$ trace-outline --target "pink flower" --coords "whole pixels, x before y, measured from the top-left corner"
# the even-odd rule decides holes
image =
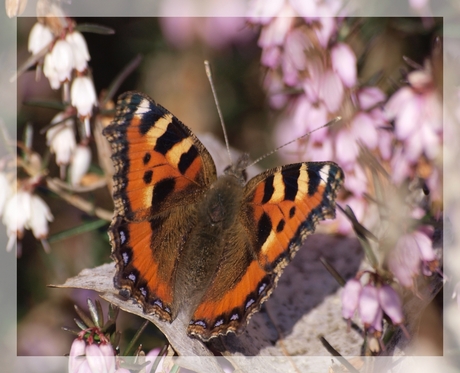
[[[380,88],[376,87],[363,87],[358,91],[357,95],[359,106],[362,110],[366,111],[373,107],[379,103],[383,103],[386,98],[386,96]]]
[[[393,250],[389,255],[388,262],[389,269],[398,280],[401,285],[409,288],[413,288],[413,278],[421,273],[422,264],[431,262],[435,260],[436,256],[433,249],[431,239],[425,234],[419,231],[414,231],[400,237]]]
[[[379,300],[381,306],[386,315],[391,319],[392,323],[396,325],[402,323],[404,318],[402,308],[402,303],[400,297],[392,287],[388,285],[384,285],[379,288],[378,292]]]
[[[280,12],[285,3],[285,0],[275,0],[271,1],[261,0],[253,0],[249,3],[248,14],[248,18],[251,22],[256,23],[266,24],[271,21],[273,17],[277,16]]]
[[[347,128],[340,131],[337,135],[336,140],[336,158],[340,165],[348,169],[353,169],[357,158],[359,153],[359,149],[354,132]]]
[[[276,18],[275,18],[262,29],[258,42],[258,45],[263,48],[274,46],[282,46],[284,43],[289,31],[292,29],[293,23],[295,19],[295,14],[291,7],[286,5],[282,9]]]
[[[378,297],[378,292],[376,287],[369,284],[363,287],[360,295],[359,302],[359,313],[360,317],[366,328],[374,324],[377,319],[378,319],[380,307]]]
[[[347,44],[343,43],[337,43],[332,47],[331,52],[331,57],[333,69],[338,75],[342,81],[345,86],[349,88],[353,87],[357,82],[357,62],[355,54],[352,50]]]
[[[115,359],[113,351],[113,347],[109,344],[103,345],[105,344],[98,345],[94,343],[86,346],[86,357],[87,361],[92,373],[115,373]]]
[[[362,286],[360,281],[354,278],[346,282],[343,290],[341,298],[342,304],[342,316],[346,319],[351,319],[358,307],[360,297],[362,289]]]
[[[322,99],[330,113],[334,113],[338,111],[343,100],[344,90],[342,82],[340,78],[336,73],[331,70],[326,70],[322,76],[322,83],[320,89],[320,99]]]
[[[76,373],[79,371],[80,367],[85,360],[83,357],[85,354],[86,343],[82,340],[77,338],[73,342],[70,350],[69,357],[68,372],[71,373]]]
[[[357,162],[352,168],[347,171],[345,180],[344,185],[347,190],[353,193],[353,195],[359,197],[363,197],[368,188],[368,182],[367,177],[364,171],[360,165]]]

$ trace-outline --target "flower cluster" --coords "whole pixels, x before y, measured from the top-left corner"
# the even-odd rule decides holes
[[[317,2],[314,9],[295,1],[277,1],[278,6],[265,7],[261,2],[256,2],[250,21],[262,26],[259,42],[262,52],[261,64],[268,68],[264,83],[271,105],[277,109],[285,109],[277,131],[276,141],[280,145],[313,131],[306,140],[300,141],[297,156],[291,155],[289,161],[309,160],[336,160],[346,173],[345,187],[349,193],[344,202],[352,207],[358,219],[362,219],[367,208],[367,202],[364,197],[369,188],[369,182],[363,166],[359,160],[360,148],[363,146],[372,151],[379,151],[389,158],[390,134],[384,128],[387,122],[381,106],[387,96],[376,86],[360,86],[357,77],[357,58],[351,47],[344,42],[338,40],[338,32],[344,20],[340,18],[334,18],[340,8],[340,2]],[[338,216],[338,230],[342,233],[351,232],[351,224],[342,216]],[[338,115],[342,116],[342,124],[315,130]],[[319,16],[298,18],[300,14],[316,14]]]
[[[342,302],[342,316],[349,321],[357,311],[366,331],[367,332],[377,337],[381,336],[383,329],[383,316],[385,313],[394,325],[399,325],[404,328],[403,324],[404,318],[402,310],[402,302],[397,292],[388,284],[376,282],[369,282],[363,286],[359,278],[353,278],[346,283],[343,289],[341,298]]]
[[[428,59],[422,67],[406,58],[406,62],[416,69],[407,74],[406,83],[394,92],[384,92],[381,87],[362,83],[359,78],[358,62],[359,58],[351,46],[359,45],[360,41],[348,44],[347,39],[354,39],[346,31],[353,28],[352,21],[338,14],[343,5],[341,1],[329,1],[301,2],[293,0],[278,0],[269,3],[254,0],[248,20],[261,28],[258,43],[262,50],[261,63],[266,69],[264,84],[271,106],[281,112],[275,139],[279,146],[299,137],[297,152],[284,155],[290,162],[335,160],[345,172],[344,190],[338,202],[351,208],[356,222],[345,214],[339,214],[334,224],[338,232],[348,234],[356,223],[364,221],[366,226],[375,228],[382,242],[392,237],[389,250],[382,249],[373,264],[375,273],[370,274],[368,283],[362,285],[358,278],[347,283],[342,296],[344,317],[350,319],[357,309],[367,331],[377,336],[382,333],[382,318],[385,313],[397,326],[403,322],[401,301],[389,283],[395,283],[415,291],[414,280],[421,274],[428,276],[439,271],[439,263],[434,251],[429,227],[419,225],[423,217],[439,219],[442,196],[442,179],[440,156],[442,152],[442,107],[440,89],[436,82],[433,64]],[[384,191],[387,184],[395,194],[400,192],[405,196],[397,206],[378,196],[371,199],[377,188]],[[408,188],[418,184],[417,191],[429,190],[429,197],[425,193],[414,202],[409,199],[418,193]],[[342,118],[339,124],[317,129],[337,116]],[[385,269],[378,263],[381,256],[385,265]],[[379,275],[389,270],[384,279]]]
[[[29,36],[28,49],[36,57],[39,64],[43,63],[43,72],[50,82],[52,89],[62,89],[63,101],[68,107],[65,111],[57,114],[52,121],[51,126],[47,133],[47,140],[52,152],[56,153],[56,163],[61,166],[61,177],[65,177],[65,167],[72,162],[72,185],[77,185],[87,170],[91,160],[88,146],[88,140],[91,135],[90,120],[93,109],[97,104],[97,97],[93,81],[89,73],[88,62],[90,58],[86,42],[82,34],[77,30],[73,21],[63,15],[59,10],[55,10],[58,14],[50,20],[46,17],[43,22],[37,22],[32,28]],[[75,115],[83,123],[81,144],[76,147],[75,128]],[[78,151],[85,148],[85,151]]]

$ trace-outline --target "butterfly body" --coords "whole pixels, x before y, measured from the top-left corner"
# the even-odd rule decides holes
[[[246,182],[245,170],[248,157],[243,157],[218,178],[212,157],[194,134],[174,116],[145,95],[129,91],[120,97],[114,122],[105,129],[104,133],[112,146],[112,158],[115,166],[114,191],[115,214],[109,233],[117,269],[114,284],[123,296],[133,298],[143,306],[145,313],[154,314],[164,321],[173,322],[181,312],[190,320],[186,333],[206,341],[219,335],[242,331],[251,316],[271,294],[284,268],[320,220],[335,217],[335,195],[343,180],[343,173],[337,165],[331,162],[299,163],[268,170]]]

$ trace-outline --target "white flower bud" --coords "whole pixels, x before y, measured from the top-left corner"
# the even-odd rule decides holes
[[[69,164],[72,155],[76,146],[75,135],[73,129],[73,124],[71,118],[53,127],[48,130],[46,135],[47,139],[47,143],[50,147],[51,151],[56,154],[56,163],[59,165],[65,165]],[[55,123],[61,121],[64,117],[65,114],[61,112],[54,117],[51,123]]]
[[[58,40],[55,44],[52,50],[51,55],[53,63],[54,68],[57,73],[60,83],[70,79],[72,70],[74,67],[74,57],[73,50],[70,43],[65,40]]]
[[[93,106],[97,105],[97,98],[95,88],[92,79],[86,76],[80,76],[75,78],[72,84],[71,89],[71,102],[73,106],[77,109],[79,115],[82,117],[90,116],[92,112]]]
[[[34,235],[38,239],[43,239],[47,237],[49,232],[48,227],[48,222],[54,219],[48,206],[40,197],[36,195],[32,195],[30,200],[31,208],[31,214],[28,221],[26,223],[26,228],[31,229]]]
[[[70,183],[73,187],[79,184],[82,178],[88,170],[91,162],[91,152],[90,148],[86,145],[78,145],[75,150],[70,167]]]
[[[35,55],[52,42],[54,38],[52,31],[46,26],[38,22],[32,27],[29,36],[28,45],[28,49],[31,53]]]
[[[87,63],[90,59],[90,57],[85,39],[81,33],[77,31],[73,31],[73,32],[66,35],[66,41],[72,46],[74,58],[74,66],[79,72],[83,72],[87,67]]]

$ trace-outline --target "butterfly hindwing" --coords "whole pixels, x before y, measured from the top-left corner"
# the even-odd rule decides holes
[[[334,163],[328,162],[294,164],[266,171],[250,180],[242,191],[243,197],[232,240],[228,241],[225,251],[227,255],[223,257],[212,283],[195,311],[188,329],[189,334],[199,336],[204,341],[221,334],[240,331],[245,325],[250,317],[271,294],[283,269],[291,259],[309,234],[313,232],[318,221],[335,216],[335,197],[343,179],[342,170]],[[227,276],[232,272],[232,277]]]
[[[112,145],[112,159],[115,165],[114,186],[113,194],[116,213],[131,221],[141,221],[178,205],[187,204],[199,197],[216,178],[216,170],[211,156],[194,134],[174,116],[147,96],[136,92],[128,92],[120,96],[114,121],[104,129],[104,134]]]
[[[335,218],[335,199],[339,188],[343,181],[343,173],[339,166],[332,162],[308,162],[288,165],[264,172],[249,181],[245,189],[245,199],[246,203],[242,212],[247,225],[247,231],[252,234],[251,240],[260,265],[270,271],[279,272],[289,261],[305,240],[307,236],[313,232],[318,222],[327,218]]]

